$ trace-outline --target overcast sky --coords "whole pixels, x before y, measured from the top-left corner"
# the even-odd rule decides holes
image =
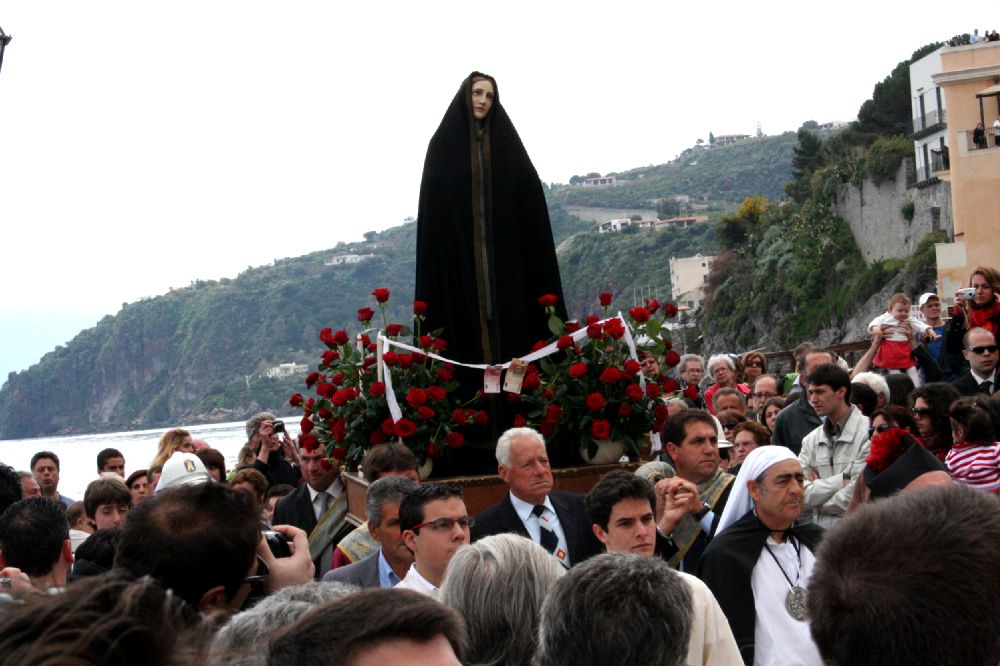
[[[753,133],[758,121],[767,135],[795,129],[805,120],[851,120],[878,80],[920,46],[974,29],[1000,27],[1000,0],[890,3],[710,2],[490,2],[364,3],[183,0],[156,1],[3,0],[0,25],[12,37],[0,73],[0,212],[6,253],[0,267],[0,377],[25,367],[123,304],[204,278],[234,277],[242,269],[360,239],[365,231],[394,227],[416,212],[421,169],[428,140],[464,77],[475,68],[496,76],[501,96],[543,181],[567,182],[571,175],[664,163],[707,134]]]

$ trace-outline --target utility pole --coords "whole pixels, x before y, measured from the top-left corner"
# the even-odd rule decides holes
[[[7,44],[12,40],[12,36],[5,34],[1,27],[0,29],[0,68],[2,68],[3,57],[5,48]]]

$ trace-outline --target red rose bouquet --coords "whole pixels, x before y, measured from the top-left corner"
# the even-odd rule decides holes
[[[676,386],[664,386],[656,381],[642,378],[640,365],[633,357],[629,341],[642,341],[644,349],[665,360],[667,365],[677,365],[680,357],[673,351],[666,319],[676,315],[676,308],[669,304],[663,307],[655,299],[629,310],[627,321],[608,312],[612,297],[611,292],[601,292],[598,299],[604,309],[605,317],[590,316],[579,322],[562,322],[555,313],[553,295],[542,296],[538,302],[546,308],[553,339],[561,353],[542,358],[528,367],[523,384],[523,401],[531,405],[525,423],[538,428],[546,437],[579,448],[591,457],[595,456],[600,441],[622,441],[630,452],[637,453],[651,431],[658,432],[667,416],[666,407],[658,398],[666,390],[675,390]]]
[[[465,430],[486,425],[488,418],[486,412],[474,408],[471,403],[461,404],[451,396],[460,384],[453,377],[453,366],[426,355],[445,351],[447,344],[438,331],[422,334],[421,327],[428,304],[421,301],[414,301],[412,326],[386,322],[386,309],[390,294],[389,289],[379,288],[371,292],[382,319],[382,329],[387,338],[407,343],[420,351],[390,350],[381,355],[385,372],[391,373],[391,383],[403,418],[392,419],[387,399],[385,376],[379,374],[377,366],[377,330],[370,326],[376,313],[370,306],[358,309],[358,320],[366,328],[352,338],[345,330],[322,329],[319,336],[326,348],[316,369],[307,376],[305,385],[314,394],[307,397],[297,392],[288,403],[303,410],[301,446],[309,452],[323,446],[329,458],[356,467],[371,446],[392,440],[402,441],[415,453],[421,462],[441,456],[465,443]]]

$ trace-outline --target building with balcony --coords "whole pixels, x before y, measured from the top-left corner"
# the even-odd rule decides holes
[[[704,298],[704,288],[705,280],[716,257],[697,254],[692,257],[678,258],[670,257],[669,264],[672,298],[679,306],[685,306],[691,309],[697,309],[701,304]]]
[[[910,65],[911,106],[913,114],[913,130],[911,137],[914,142],[915,155],[916,183],[919,188],[938,182],[936,173],[949,171],[946,114],[942,88],[934,83],[933,76],[941,72],[941,52],[947,47],[942,47]]]
[[[975,44],[940,49],[940,72],[931,75],[933,83],[942,90],[944,106],[947,110],[946,143],[949,155],[948,171],[938,172],[941,179],[950,181],[954,230],[954,242],[939,245],[937,249],[939,293],[952,295],[958,286],[965,286],[971,270],[977,266],[1000,267],[1000,237],[997,233],[997,223],[1000,218],[1000,144],[994,124],[1000,117],[1000,42],[982,42]]]
[[[616,185],[616,176],[606,176],[604,177],[593,177],[584,179],[583,184],[585,186],[612,186]]]

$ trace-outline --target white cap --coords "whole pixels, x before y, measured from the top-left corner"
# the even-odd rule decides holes
[[[724,431],[724,429],[719,420],[714,414],[710,414],[713,420],[715,421],[718,438],[717,444],[718,448],[729,448],[733,446],[733,444],[727,440]]]
[[[918,301],[919,307],[923,307],[927,302],[930,298],[941,299],[934,293],[928,292],[921,295]]]
[[[164,463],[161,475],[157,484],[154,494],[168,488],[184,485],[191,485],[209,482],[213,479],[202,462],[195,454],[177,451]]]

